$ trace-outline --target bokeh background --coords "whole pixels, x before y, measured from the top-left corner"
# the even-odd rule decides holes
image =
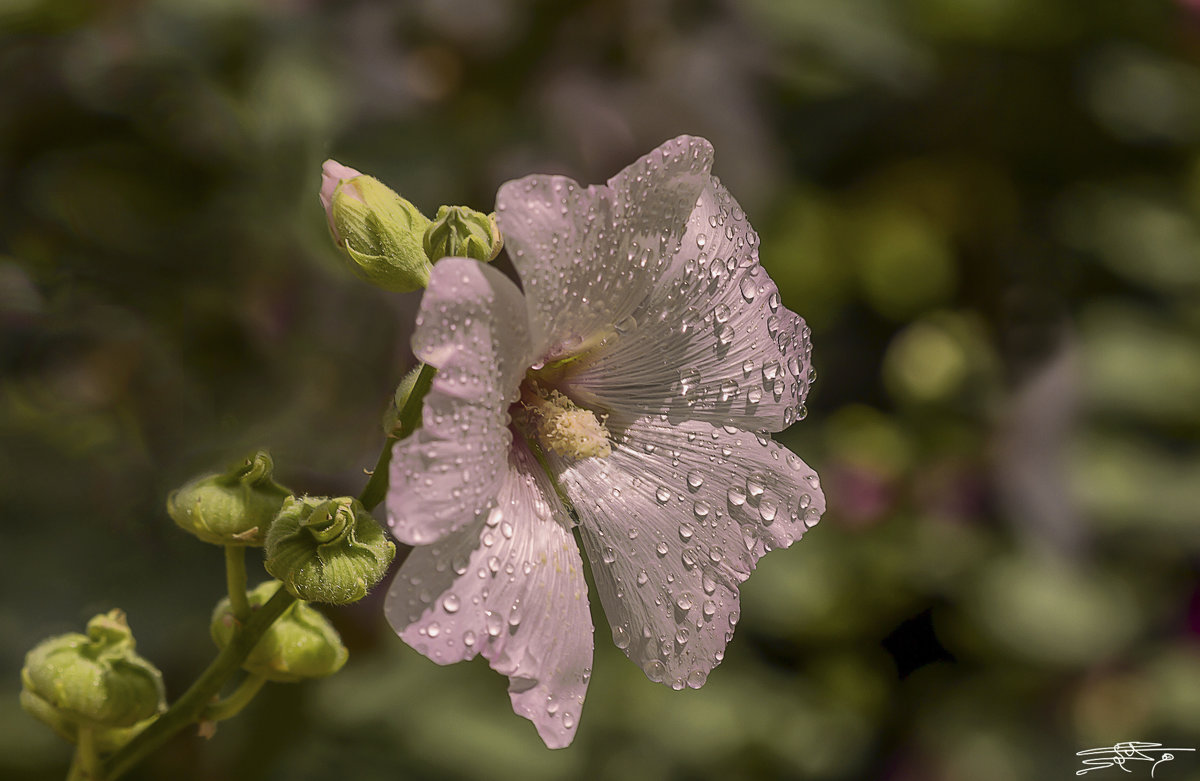
[[[263,0],[0,0],[0,678],[0,777],[16,780],[62,778],[69,749],[16,705],[23,652],[48,634],[81,630],[88,616],[119,605],[177,696],[212,656],[206,617],[223,590],[221,553],[178,532],[163,511],[169,489],[261,445],[273,450],[284,483],[307,493],[357,494],[382,442],[378,417],[412,360],[407,346],[417,295],[389,295],[360,283],[338,263],[316,198],[321,161],[330,156],[380,177],[430,214],[443,202],[490,209],[499,183],[532,172],[560,172],[597,183],[669,137],[686,132],[711,139],[717,171],[760,230],[762,262],[812,328],[818,375],[806,418],[781,437],[822,474],[831,510],[799,546],[767,556],[743,591],[743,618],[725,661],[702,690],[677,693],[651,683],[610,644],[602,617],[592,686],[574,747],[551,753],[509,708],[504,680],[480,662],[440,668],[409,650],[385,627],[378,600],[330,612],[353,654],[343,673],[305,686],[272,685],[210,741],[179,737],[130,779],[759,779],[1013,780],[1074,778],[1076,751],[1135,739],[1200,749],[1200,2],[1180,0],[647,0]],[[1200,778],[1200,757],[1180,753],[1156,778]]]

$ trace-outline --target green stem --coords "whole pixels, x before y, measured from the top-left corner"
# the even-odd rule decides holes
[[[230,641],[204,672],[168,711],[109,758],[104,765],[104,781],[114,781],[137,764],[147,755],[159,747],[178,731],[200,719],[222,687],[238,669],[269,627],[296,600],[281,587],[267,603],[253,611],[245,623],[236,630]]]
[[[95,731],[93,727],[80,725],[77,732],[77,745],[67,781],[101,781],[102,777],[95,739]]]
[[[389,476],[389,468],[394,444],[410,435],[420,425],[422,402],[432,383],[436,369],[428,364],[423,364],[411,390],[398,415],[398,424],[394,433],[387,437],[374,469],[359,498],[365,508],[370,511],[383,500],[387,492]]]
[[[202,718],[206,721],[219,721],[228,719],[238,714],[254,697],[267,681],[264,676],[256,674],[248,674],[230,696],[211,705],[205,710]]]
[[[244,623],[251,614],[246,589],[245,546],[224,545],[225,555],[227,589],[234,618],[240,623]]]

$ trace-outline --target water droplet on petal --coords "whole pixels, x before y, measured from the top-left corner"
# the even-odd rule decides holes
[[[704,481],[701,473],[697,470],[692,470],[687,475],[687,482],[689,487],[693,490],[697,490],[702,486]]]
[[[691,592],[684,592],[680,593],[676,600],[676,604],[679,609],[685,611],[690,610],[693,606],[693,600]]]
[[[744,504],[747,496],[745,491],[740,486],[731,486],[728,490],[728,501],[733,506],[740,506]]]
[[[442,601],[442,606],[446,613],[454,613],[458,611],[460,607],[460,602],[457,596],[451,593],[445,596]]]
[[[617,625],[612,628],[613,641],[617,648],[624,650],[628,648],[630,643],[630,639],[628,631],[623,625]]]
[[[653,659],[646,663],[645,670],[647,677],[652,681],[657,683],[662,682],[665,674],[665,666],[659,659]]]
[[[703,519],[708,516],[711,509],[707,502],[698,499],[693,506],[694,515],[699,519]]]
[[[492,637],[498,637],[503,630],[504,623],[502,617],[497,613],[493,611],[486,611],[485,616],[485,625],[488,635]]]
[[[746,480],[746,486],[749,496],[754,499],[761,497],[765,490],[766,482],[766,477],[760,473],[751,473]]]
[[[657,488],[655,495],[657,500],[661,504],[665,504],[670,500],[671,494],[669,490],[664,485]]]
[[[748,302],[750,302],[754,300],[756,293],[756,283],[750,276],[744,276],[739,285],[740,291],[744,299]]]
[[[693,670],[688,676],[687,681],[687,685],[692,688],[697,689],[701,688],[706,681],[706,673],[701,670]]]
[[[688,524],[680,524],[678,531],[680,538],[685,542],[691,539],[694,533],[693,528]]]

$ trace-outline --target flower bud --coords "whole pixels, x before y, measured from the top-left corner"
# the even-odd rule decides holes
[[[220,545],[262,546],[267,529],[290,492],[272,480],[273,462],[268,452],[259,451],[224,473],[207,475],[194,479],[169,495],[167,502],[167,512],[179,526],[207,542]]]
[[[462,206],[441,206],[434,219],[425,230],[423,244],[425,253],[432,263],[443,257],[467,257],[488,263],[495,258],[503,247],[502,237],[493,214],[484,214]]]
[[[276,682],[294,682],[308,678],[322,677],[338,672],[349,656],[337,632],[324,616],[312,607],[302,602],[295,602],[270,626],[241,665],[246,671]],[[232,638],[237,624],[229,600],[225,597],[215,608],[210,628],[212,639],[222,651]],[[248,600],[252,608],[262,607],[283,585],[278,581],[267,581],[248,593]]]
[[[122,611],[114,610],[89,620],[86,634],[70,633],[50,638],[35,646],[27,655],[21,673],[21,703],[27,712],[48,724],[69,740],[74,740],[80,726],[114,732],[105,736],[107,745],[121,742],[123,728],[132,728],[130,735],[166,709],[162,675],[155,666],[134,652],[135,643]]]
[[[333,237],[349,261],[351,269],[365,281],[392,292],[405,292],[425,288],[429,279],[430,265],[422,246],[422,238],[430,221],[411,203],[375,179],[329,159],[324,165],[320,199],[325,209]]]
[[[314,497],[292,498],[287,500],[274,522],[267,537],[265,567],[270,574],[282,580],[289,593],[302,600],[338,604],[357,602],[384,576],[395,553],[395,546],[358,499],[347,497],[332,499]]]

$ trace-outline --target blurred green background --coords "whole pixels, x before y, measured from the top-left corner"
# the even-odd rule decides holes
[[[167,490],[258,446],[271,447],[286,485],[315,494],[357,494],[381,444],[378,416],[412,359],[407,346],[417,295],[388,295],[355,281],[336,258],[316,197],[321,161],[330,156],[382,178],[431,215],[444,202],[490,209],[499,183],[532,172],[560,172],[598,183],[667,138],[686,131],[711,139],[717,171],[760,230],[763,263],[813,329],[818,375],[806,418],[781,437],[822,474],[831,510],[801,545],[766,557],[743,591],[743,618],[725,661],[702,690],[677,693],[648,682],[597,627],[595,674],[574,747],[551,753],[510,709],[503,679],[478,662],[440,668],[406,648],[384,624],[378,600],[329,612],[352,650],[349,666],[331,679],[303,686],[273,685],[210,741],[179,737],[130,779],[756,779],[1019,780],[1075,777],[1077,750],[1137,739],[1200,749],[1200,1],[1176,0],[421,0],[406,2],[288,0],[0,0],[0,506],[4,521],[0,573],[0,777],[14,780],[63,778],[69,749],[16,705],[24,651],[48,634],[81,630],[88,616],[119,605],[176,697],[212,656],[206,616],[223,590],[220,552],[179,533],[163,511]],[[1156,778],[1200,778],[1200,757],[1183,753]]]

